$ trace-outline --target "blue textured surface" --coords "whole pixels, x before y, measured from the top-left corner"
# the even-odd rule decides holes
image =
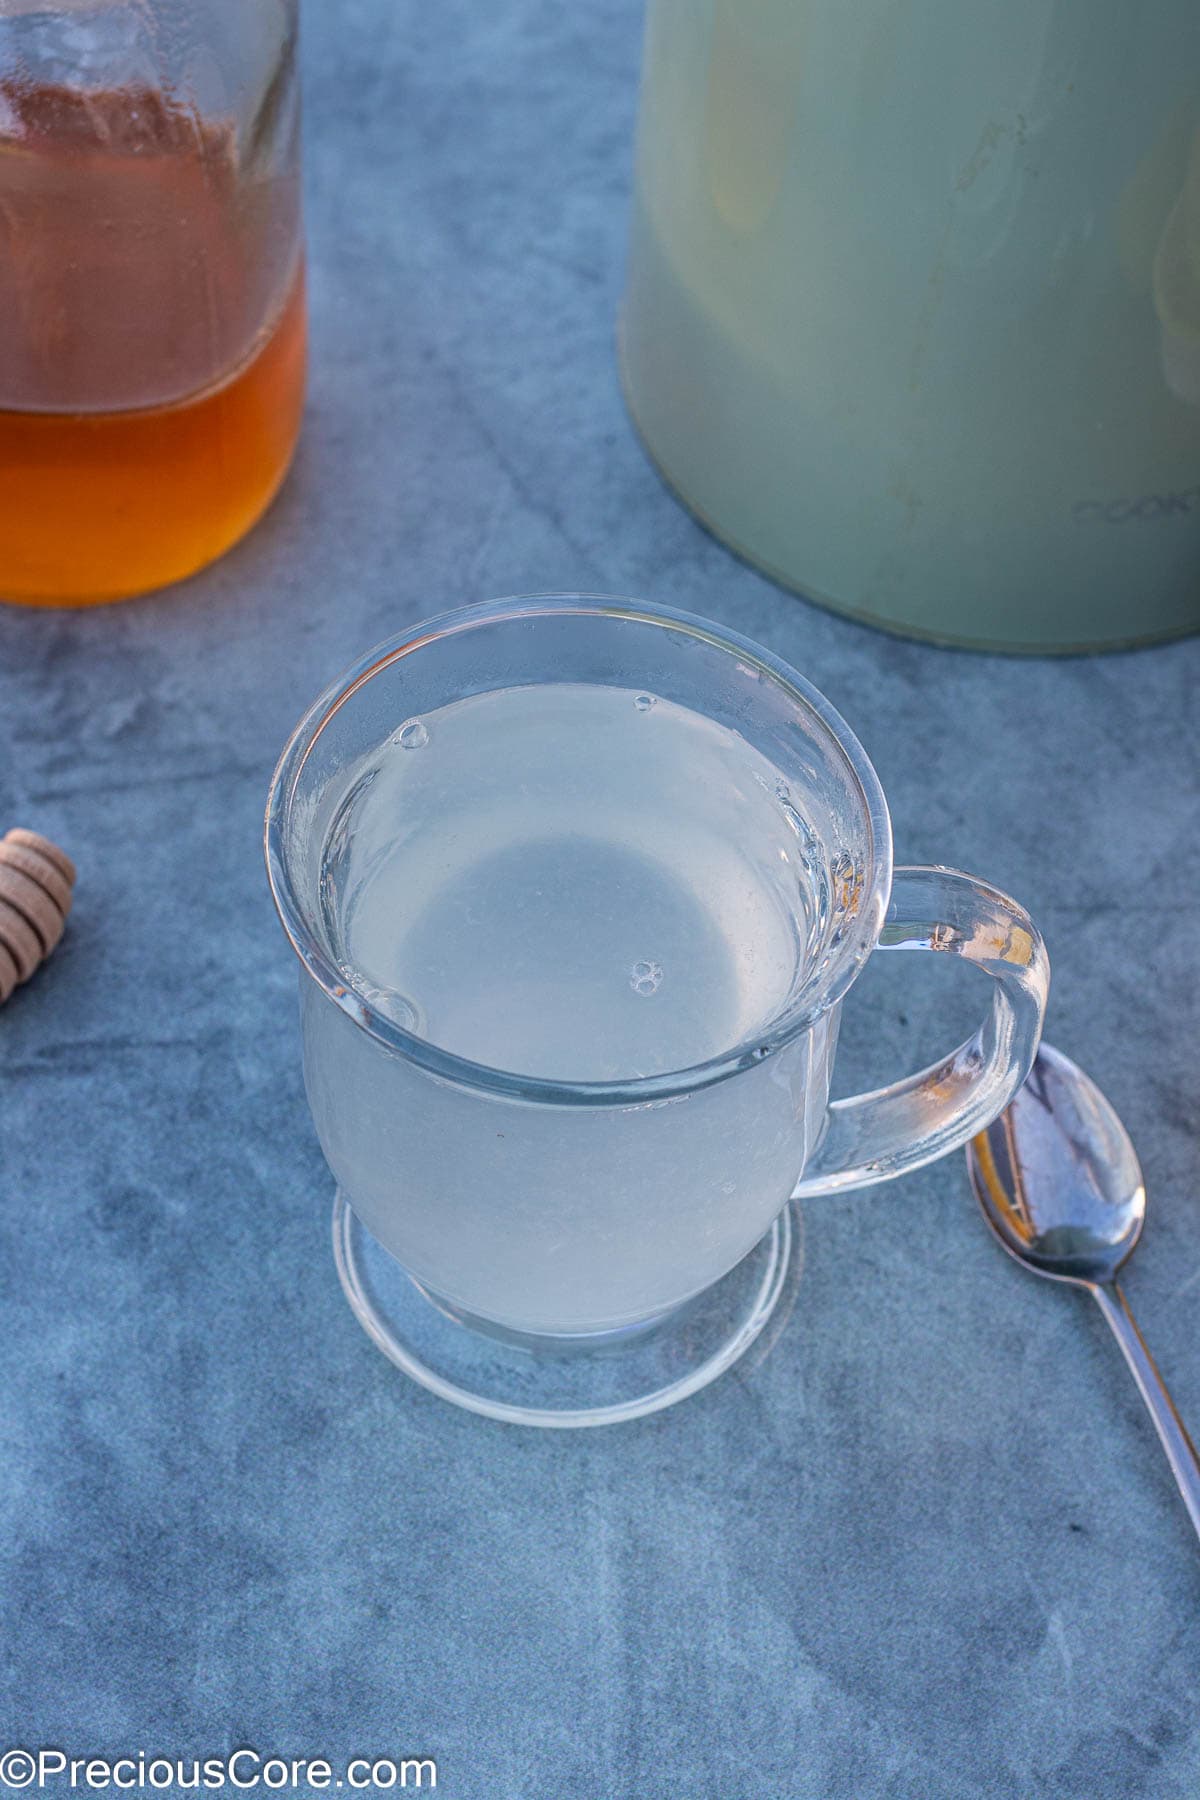
[[[339,1294],[328,1248],[329,1185],[301,1096],[292,961],[267,899],[258,838],[267,777],[284,735],[317,689],[369,643],[430,612],[498,593],[567,585],[644,595],[713,615],[762,640],[813,678],[858,728],[892,798],[900,856],[972,867],[1021,896],[1044,924],[1057,973],[1049,1036],[1094,1073],[1129,1122],[1148,1170],[1153,1212],[1128,1290],[1185,1415],[1200,1424],[1196,740],[1200,644],[1058,664],[994,660],[896,642],[788,598],[726,555],[666,496],[622,413],[612,355],[639,44],[635,2],[311,0],[307,36],[314,347],[312,402],[296,475],[265,525],[223,564],[179,591],[86,616],[0,610],[0,818],[56,834],[81,865],[76,912],[61,952],[1,1013],[3,1736],[83,1752],[425,1753],[439,1759],[441,1792],[474,1800],[699,1800],[1193,1798],[1200,1788],[1200,1556],[1132,1384],[1090,1303],[1027,1278],[984,1237],[959,1162],[811,1210],[796,1312],[770,1356],[668,1414],[611,1432],[538,1436],[460,1415],[406,1383],[369,1345]],[[980,1002],[897,958],[852,996],[839,1075],[848,1088],[914,1065]]]

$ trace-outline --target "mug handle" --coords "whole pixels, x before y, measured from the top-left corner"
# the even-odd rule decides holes
[[[1041,937],[1024,909],[997,889],[958,871],[936,866],[897,868],[878,949],[919,949],[961,956],[986,971],[994,980],[991,1010],[975,1035],[945,1060],[886,1088],[832,1102],[822,1136],[792,1194],[801,1199],[888,1180],[931,1162],[970,1140],[1005,1108],[1027,1076],[1039,1044],[1049,985],[1049,963]]]

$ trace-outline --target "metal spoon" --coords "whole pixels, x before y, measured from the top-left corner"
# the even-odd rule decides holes
[[[1146,1197],[1142,1174],[1131,1140],[1112,1107],[1092,1081],[1065,1056],[1043,1043],[1028,1079],[1004,1113],[967,1146],[970,1180],[988,1225],[1004,1248],[1034,1273],[1087,1288],[1099,1304],[1132,1371],[1165,1450],[1194,1527],[1200,1534],[1200,1460],[1115,1279],[1138,1242],[1145,1219]]]

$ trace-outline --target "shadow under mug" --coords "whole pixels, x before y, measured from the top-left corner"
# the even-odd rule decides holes
[[[391,1360],[435,1393],[488,1416],[541,1425],[593,1425],[646,1414],[698,1390],[744,1353],[788,1292],[792,1233],[788,1201],[890,1179],[958,1148],[1002,1111],[1027,1074],[1038,1045],[1049,981],[1041,936],[1018,904],[977,879],[945,868],[893,868],[890,819],[876,773],[848,727],[815,688],[769,652],[709,621],[642,603],[573,595],[508,599],[443,615],[373,650],[317,699],[286,745],[271,785],[265,830],[269,879],[284,928],[299,958],[305,1079],[320,1142],[337,1183],[333,1248],[344,1289],[361,1324]],[[602,684],[664,698],[733,733],[780,774],[776,794],[804,797],[777,810],[781,840],[800,832],[825,896],[816,937],[777,1016],[747,1039],[690,1068],[614,1081],[563,1081],[475,1063],[425,1038],[371,998],[375,990],[338,956],[322,891],[326,841],[348,790],[403,721],[482,692],[561,683]],[[992,978],[991,1005],[976,1035],[937,1065],[871,1094],[829,1102],[841,1000],[874,950],[921,949],[963,957]]]

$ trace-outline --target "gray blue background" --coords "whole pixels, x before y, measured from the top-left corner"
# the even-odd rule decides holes
[[[372,642],[445,607],[507,592],[575,586],[645,596],[712,615],[766,643],[824,689],[865,740],[893,804],[899,856],[969,866],[1019,895],[1042,922],[1056,967],[1049,1036],[1092,1071],[1125,1116],[1145,1161],[1153,1209],[1127,1288],[1185,1415],[1200,1425],[1200,1191],[1197,960],[1199,642],[1097,660],[995,660],[896,641],[803,604],[736,563],[668,498],[629,431],[613,366],[641,22],[635,0],[565,7],[554,0],[309,0],[306,49],[314,342],[311,405],[295,476],[263,527],[221,565],[175,592],[83,615],[0,608],[0,822],[56,834],[80,863],[76,911],[60,953],[0,1014],[2,1733],[9,1741],[97,1753],[430,1754],[460,1800],[955,1800],[959,1797],[1191,1800],[1200,1788],[1200,1555],[1129,1377],[1088,1300],[1028,1279],[983,1234],[958,1159],[898,1183],[809,1208],[795,1309],[772,1353],[671,1412],[608,1432],[537,1435],[461,1415],[408,1384],[371,1347],[340,1296],[328,1249],[329,1187],[300,1088],[292,959],[267,898],[258,837],[267,778],[283,738],[317,689]],[[845,1090],[891,1076],[948,1044],[984,998],[971,981],[904,957],[869,972],[850,1000],[838,1080]]]

